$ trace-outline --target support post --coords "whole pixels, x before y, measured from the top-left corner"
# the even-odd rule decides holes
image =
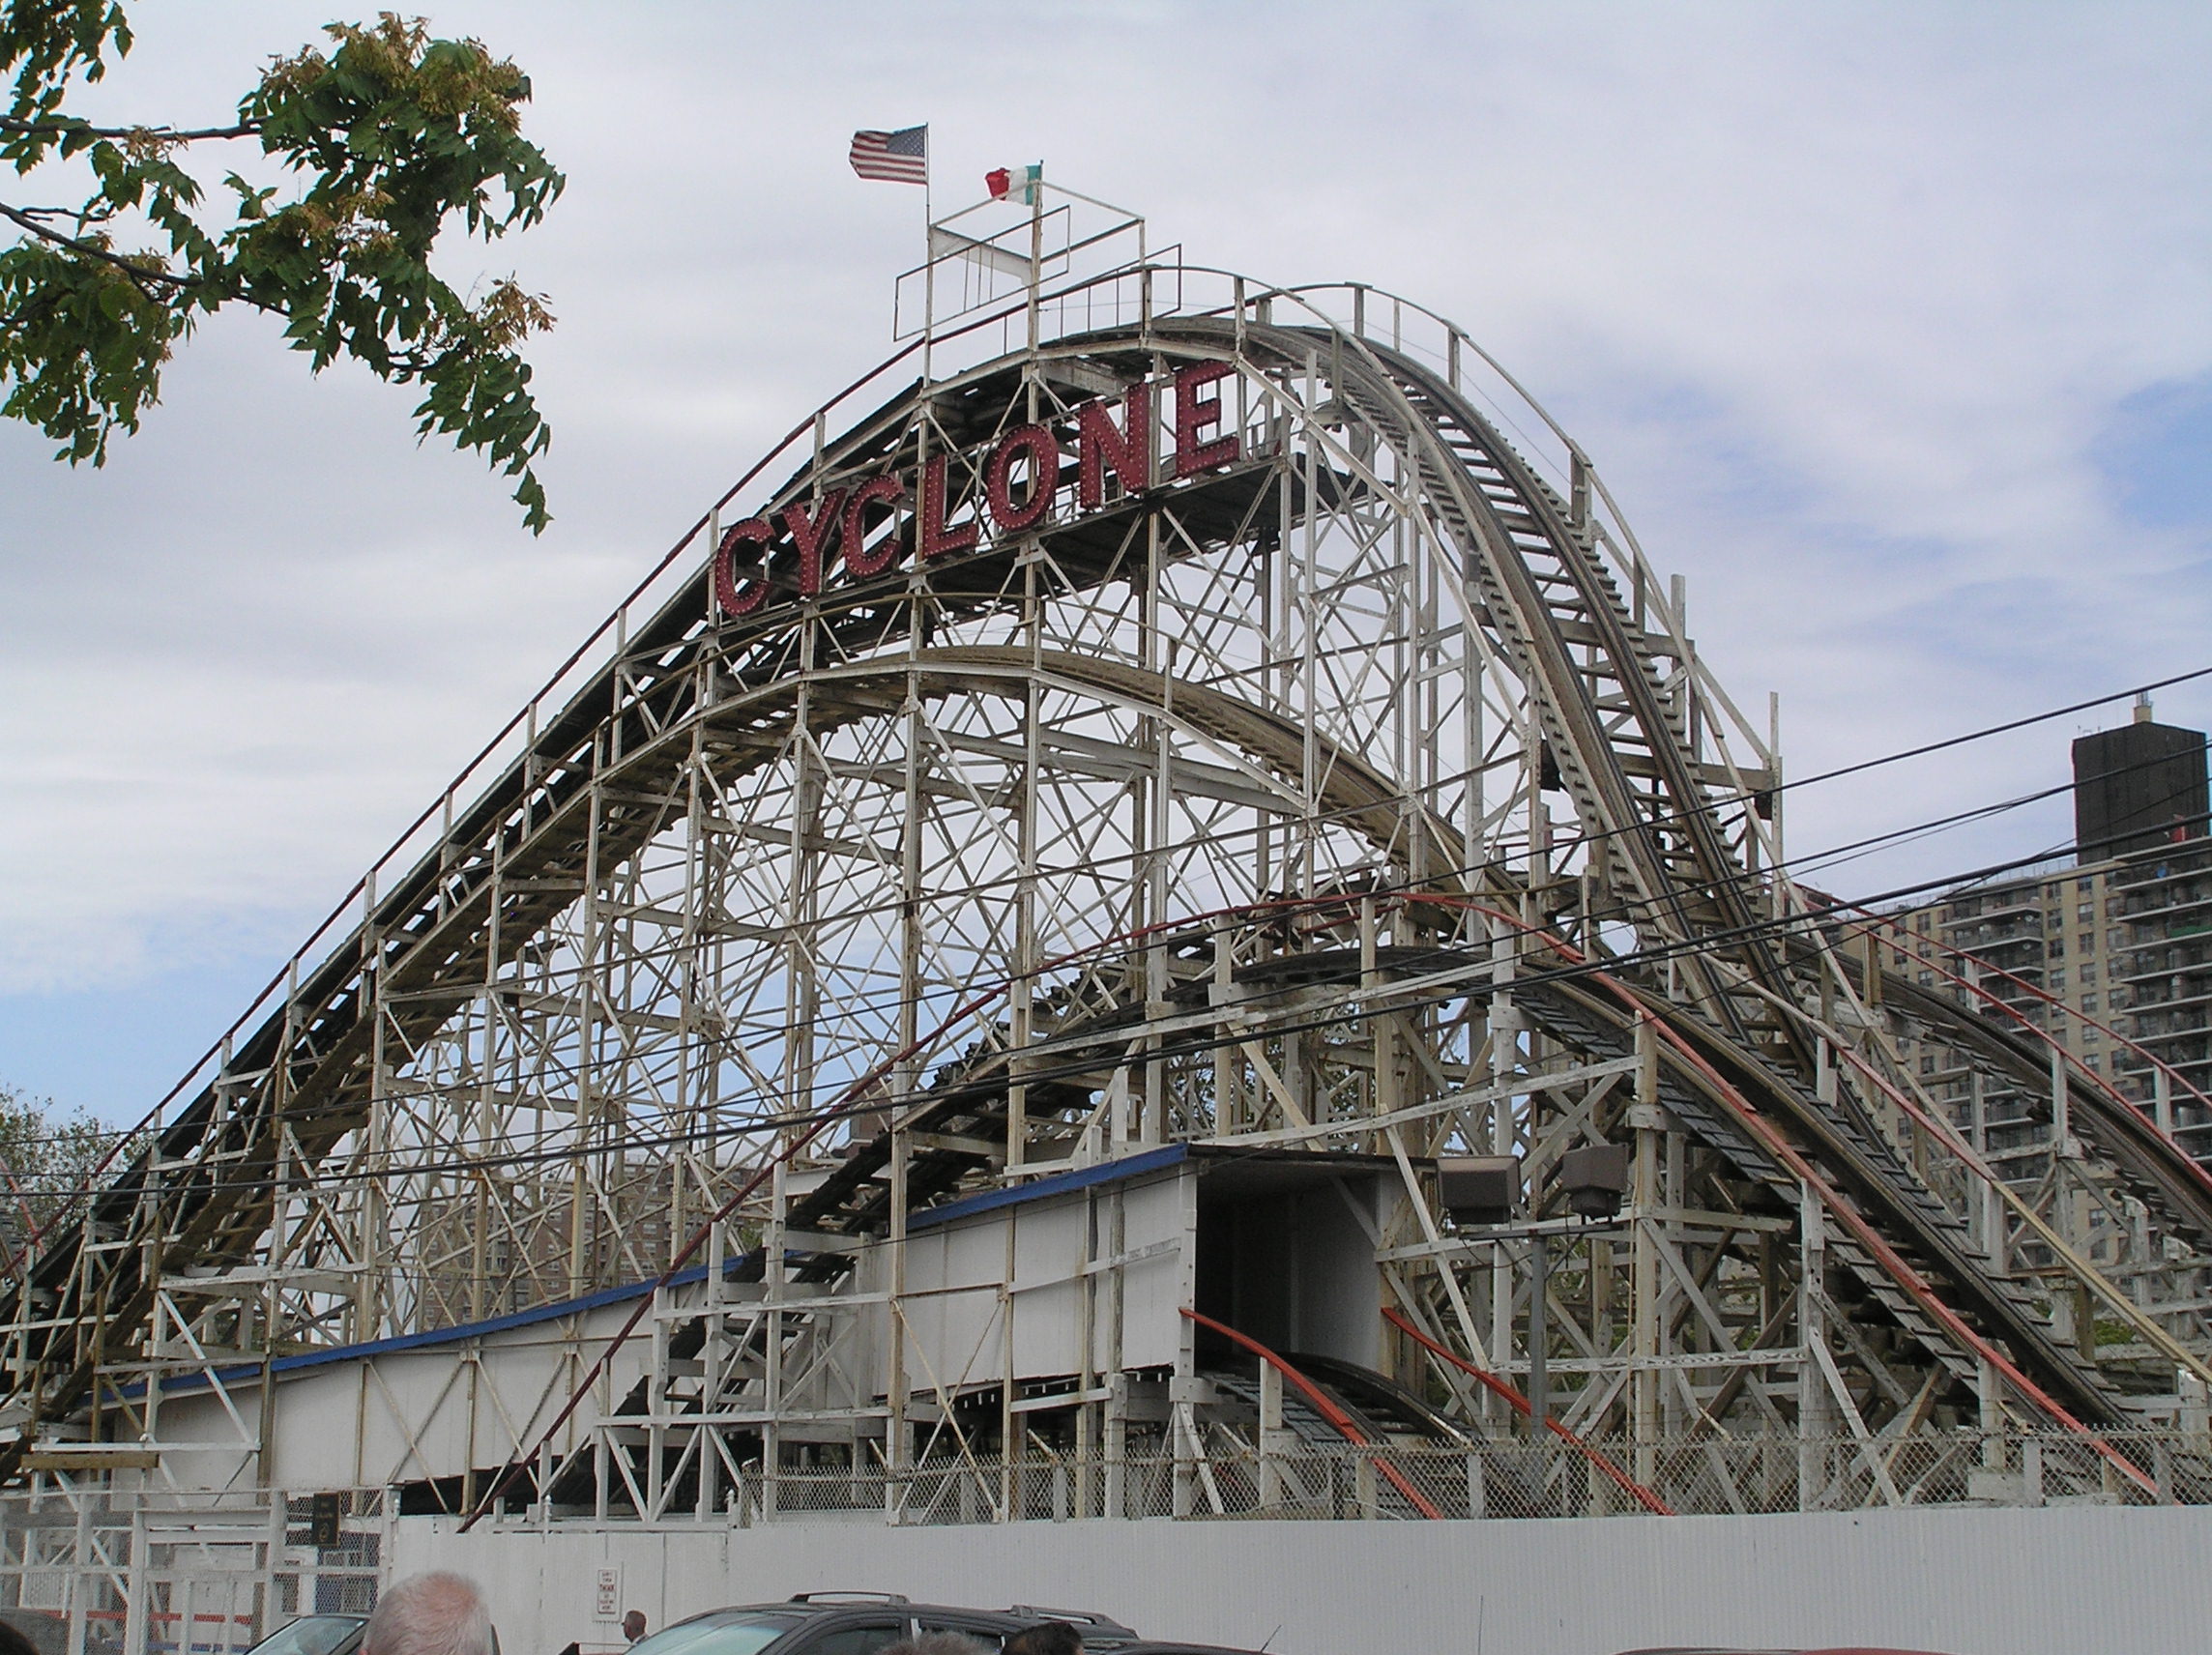
[[[1633,1298],[1631,1401],[1638,1481],[1648,1484],[1656,1474],[1659,1375],[1653,1364],[1658,1353],[1659,1260],[1652,1227],[1659,1203],[1661,1130],[1664,1118],[1659,1104],[1657,1038],[1649,1019],[1640,1019],[1636,1029],[1638,1057],[1632,1253]]]
[[[1531,1237],[1528,1330],[1528,1334],[1529,1426],[1532,1440],[1541,1447],[1546,1439],[1546,1422],[1549,1416],[1548,1330],[1549,1256],[1548,1238],[1540,1233]]]
[[[1818,1196],[1809,1183],[1799,1184],[1801,1259],[1799,1314],[1801,1352],[1798,1373],[1798,1510],[1818,1509],[1825,1491],[1825,1456],[1821,1440],[1827,1410],[1818,1350],[1824,1342],[1822,1300],[1825,1254],[1824,1224]]]

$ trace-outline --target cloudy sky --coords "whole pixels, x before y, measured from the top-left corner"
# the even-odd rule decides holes
[[[367,862],[719,491],[804,411],[888,352],[890,278],[918,253],[919,192],[854,179],[843,156],[853,129],[931,122],[942,206],[997,164],[1042,159],[1055,178],[1149,214],[1156,240],[1276,282],[1358,278],[1418,298],[1483,339],[1583,440],[1660,566],[1688,574],[1694,631],[1739,701],[1782,692],[1787,761],[1800,774],[2212,662],[2212,10],[2200,6],[1119,4],[581,4],[422,0],[440,33],[477,35],[533,74],[531,131],[568,173],[568,192],[542,229],[497,247],[447,250],[455,285],[510,272],[550,296],[561,325],[534,355],[557,443],[543,471],[558,522],[536,542],[477,460],[413,445],[406,393],[339,370],[313,381],[263,320],[218,320],[181,354],[146,428],[99,472],[60,469],[36,432],[0,429],[0,1079],[115,1118],[138,1114],[193,1060]],[[139,46],[88,110],[190,125],[222,119],[264,58],[313,38],[326,2],[138,7]],[[2067,737],[2126,716],[2119,708],[1794,797],[1790,835],[1800,853],[2063,780]],[[2068,835],[2063,801],[1835,871],[1831,884],[1858,893],[2053,845]],[[2205,726],[2212,687],[2162,695],[2162,718]]]

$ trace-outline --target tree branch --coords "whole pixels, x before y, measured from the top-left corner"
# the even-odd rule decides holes
[[[151,303],[166,303],[146,286],[147,282],[159,282],[179,290],[190,285],[189,280],[166,272],[146,270],[123,256],[86,241],[60,233],[41,223],[34,215],[39,210],[23,211],[0,201],[0,217],[13,221],[42,240],[86,257],[111,264],[131,277]]]
[[[165,141],[189,142],[210,139],[226,139],[259,136],[263,129],[260,122],[243,123],[232,127],[185,130],[158,127],[102,128],[67,121],[22,121],[0,116],[0,133],[22,135],[51,134],[61,136],[75,133],[105,139],[122,140],[144,136]]]

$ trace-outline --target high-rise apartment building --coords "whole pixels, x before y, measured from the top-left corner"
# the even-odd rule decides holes
[[[2206,735],[2152,722],[2145,704],[2130,725],[2073,742],[2078,856],[1951,891],[1935,904],[1894,915],[1900,934],[1885,960],[1925,986],[1947,989],[2003,1017],[1982,995],[2052,1035],[2072,1056],[2161,1119],[2199,1160],[2212,1161],[2212,839],[2207,839]],[[1996,1163],[2047,1153],[2046,1112],[1988,1087],[1946,1050],[1924,1046],[1910,1053],[1931,1093],[1951,1103],[1956,1120]]]
[[[2078,861],[2088,864],[2149,850],[2205,832],[2207,783],[2204,733],[2152,722],[2145,703],[2130,724],[2076,739],[2072,746]]]

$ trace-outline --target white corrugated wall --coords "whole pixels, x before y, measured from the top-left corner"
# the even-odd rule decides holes
[[[1098,1610],[1146,1633],[1295,1655],[1608,1655],[1636,1646],[1709,1642],[1761,1647],[1864,1643],[1976,1655],[2203,1655],[2212,1642],[2212,1510],[2083,1507],[1877,1512],[1755,1517],[1441,1523],[1029,1523],[1004,1526],[905,1528],[823,1523],[699,1531],[456,1532],[451,1519],[400,1519],[389,1560],[393,1577],[437,1566],[471,1574],[486,1588],[507,1655],[553,1655],[571,1640],[611,1651],[622,1644],[617,1626],[597,1616],[597,1571],[620,1570],[620,1609],[643,1609],[655,1629],[703,1609],[832,1587],[896,1591],[919,1601],[997,1607],[1018,1602]]]

